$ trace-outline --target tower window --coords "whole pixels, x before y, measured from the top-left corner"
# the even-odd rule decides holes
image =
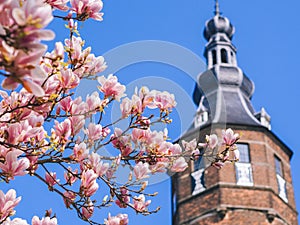
[[[278,192],[280,197],[286,202],[288,202],[287,195],[286,186],[286,182],[284,178],[283,179],[283,174],[282,163],[280,159],[276,156],[275,157],[275,167],[276,175],[278,186]]]
[[[247,144],[237,144],[238,149],[240,153],[240,157],[239,162],[242,163],[250,163],[249,150],[249,148]]]
[[[240,161],[235,164],[236,170],[236,174],[237,184],[240,185],[251,186],[253,185],[252,168],[250,163],[249,146],[246,144],[237,144],[237,146],[240,152]]]
[[[227,52],[225,49],[221,49],[221,62],[224,63],[228,63],[228,59]]]
[[[232,51],[230,52],[231,54],[231,63],[234,64],[234,55]]]
[[[280,159],[276,156],[275,157],[275,166],[276,174],[280,175],[282,178],[283,176],[282,163]]]
[[[173,216],[176,212],[177,208],[177,195],[175,191],[173,192],[172,201],[172,206]]]
[[[217,61],[216,50],[212,50],[212,53],[213,65],[217,64]]]

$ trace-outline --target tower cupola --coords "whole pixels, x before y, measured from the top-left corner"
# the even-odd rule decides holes
[[[209,41],[211,37],[218,33],[222,33],[224,34],[231,40],[232,37],[234,33],[234,28],[227,17],[224,17],[220,15],[219,6],[218,1],[216,1],[215,10],[215,16],[211,19],[206,22],[206,24],[204,32],[204,37],[205,37],[207,41]]]

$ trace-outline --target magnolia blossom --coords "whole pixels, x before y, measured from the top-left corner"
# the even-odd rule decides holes
[[[98,82],[100,83],[99,90],[104,93],[105,97],[111,97],[117,100],[118,102],[124,96],[125,96],[124,92],[125,92],[126,88],[125,86],[120,84],[117,77],[111,74],[106,78],[104,76],[98,77]]]
[[[86,170],[82,172],[81,181],[81,189],[83,192],[85,196],[91,196],[97,191],[99,186],[96,181],[97,177],[98,177],[93,170]]]
[[[59,123],[59,122],[55,120],[55,128],[54,132],[55,132],[57,138],[63,140],[65,142],[67,142],[69,137],[70,137],[71,133],[71,123],[69,119],[65,119],[63,122]]]
[[[21,8],[14,8],[12,12],[12,16],[16,23],[21,26],[25,26],[28,25],[32,30],[36,30],[38,28],[47,26],[52,20],[53,19],[51,7],[49,5],[45,5],[43,1],[41,0],[37,0],[33,2],[31,1],[25,1]]]
[[[46,46],[40,43],[41,40],[51,40],[55,37],[53,31],[41,29],[50,23],[53,19],[51,6],[46,4],[41,0],[35,1],[25,1],[21,4],[14,1],[7,5],[8,7],[1,8],[1,12],[5,16],[1,16],[0,20],[3,36],[8,35],[7,39],[13,42],[8,44],[4,41],[0,41],[1,54],[0,61],[3,61],[4,68],[8,76],[2,81],[2,87],[9,89],[15,89],[20,82],[27,91],[36,95],[37,96],[42,96],[45,94],[41,84],[45,79],[46,75],[39,65],[42,56],[45,52]],[[13,34],[17,34],[16,36],[8,37]],[[9,31],[7,35],[5,32]]]
[[[221,169],[224,165],[226,163],[222,162],[218,161],[219,162],[214,162],[213,161],[212,166],[218,169]]]
[[[111,137],[112,142],[113,146],[121,151],[122,156],[127,156],[133,151],[131,141],[131,136],[127,135],[123,135],[123,131],[119,128],[115,128],[114,133]]]
[[[233,151],[234,155],[234,159],[235,161],[239,161],[240,155],[240,153],[238,149],[236,149]]]
[[[0,223],[5,219],[10,216],[14,215],[15,213],[14,209],[18,204],[21,200],[21,197],[16,198],[16,191],[12,189],[10,189],[5,195],[0,189]]]
[[[102,136],[102,126],[99,124],[90,123],[88,126],[88,129],[85,130],[86,135],[87,133],[88,139],[90,142],[94,142],[95,140],[99,140]]]
[[[61,72],[58,77],[60,82],[60,86],[63,88],[70,89],[77,87],[80,81],[79,77],[70,69],[65,69],[67,70],[61,70]]]
[[[60,180],[58,179],[56,179],[56,173],[54,172],[49,172],[51,173],[46,172],[45,177],[45,179],[47,183],[49,186],[49,187],[53,187],[55,184],[59,183]]]
[[[75,193],[70,191],[65,191],[63,195],[64,195],[64,199],[63,199],[65,204],[67,208],[70,208],[71,204],[73,203],[76,198],[76,194]]]
[[[84,142],[83,142],[78,145],[79,144],[75,144],[75,145],[73,149],[73,154],[72,158],[75,160],[80,162],[81,161],[87,158],[88,158],[89,152],[89,150]]]
[[[32,225],[57,225],[58,223],[57,224],[57,220],[54,216],[54,218],[47,217],[40,219],[36,216],[35,215],[32,219]]]
[[[218,143],[218,138],[216,134],[211,134],[213,135],[206,135],[207,146],[211,149],[215,149],[213,148],[217,147]]]
[[[189,142],[188,142],[184,140],[182,140],[182,145],[186,152],[187,151],[194,151],[197,147],[197,141],[198,140],[194,139],[192,140]]]
[[[5,163],[0,163],[0,168],[5,175],[6,175],[8,179],[14,179],[15,176],[22,176],[28,173],[26,170],[30,165],[30,163],[28,159],[27,158],[23,158],[18,160],[18,156],[20,156],[23,152],[19,150],[12,150],[6,154],[5,161]]]
[[[144,163],[140,162],[139,163],[135,165],[134,170],[134,174],[137,180],[143,179],[149,177],[148,173],[149,174],[151,172],[149,168],[149,164],[148,163]]]
[[[6,225],[29,225],[26,220],[21,219],[19,218],[15,218],[12,220],[9,218],[5,220],[4,223],[1,224]]]
[[[86,101],[89,111],[94,111],[99,108],[102,104],[102,102],[99,96],[99,93],[95,91],[91,95],[87,95],[86,100]]]
[[[171,171],[176,172],[181,172],[185,170],[188,166],[188,165],[183,157],[180,157],[174,161],[171,168]]]
[[[88,163],[89,165],[94,171],[98,176],[103,176],[107,172],[109,168],[109,164],[108,163],[104,163],[101,159],[99,154],[93,152],[89,155],[88,159]]]
[[[123,99],[122,100],[122,101],[120,105],[120,109],[122,114],[122,118],[126,118],[127,117],[131,114],[133,106],[132,101],[127,97]]]
[[[70,1],[68,0],[46,0],[45,2],[52,6],[54,8],[65,11],[69,9],[69,6],[68,8],[67,3]]]
[[[116,216],[112,216],[109,214],[107,219],[105,219],[104,224],[107,225],[127,225],[129,221],[128,219],[128,215],[126,214],[119,214]]]
[[[68,167],[68,170],[64,173],[64,177],[66,181],[69,185],[72,185],[77,179],[78,169],[76,169],[73,171],[71,167]]]
[[[78,18],[81,20],[85,20],[89,18],[92,18],[96,20],[101,21],[103,20],[102,15],[103,17],[103,13],[98,12],[101,11],[103,7],[103,2],[100,0],[83,0],[85,1],[79,0],[72,0],[70,1],[72,8],[72,10],[77,14],[77,18]]]
[[[82,211],[83,219],[85,220],[89,219],[93,214],[94,210],[94,208],[93,204],[90,200],[87,205],[88,206],[83,206],[81,210]]]
[[[239,134],[232,132],[234,131],[230,128],[225,131],[226,130],[222,130],[222,134],[223,144],[225,144],[227,146],[231,146],[238,140],[239,136]]]
[[[86,62],[84,66],[85,67],[85,71],[82,73],[89,75],[95,75],[95,74],[103,72],[107,67],[105,60],[104,62],[104,57],[102,56],[95,57],[95,55],[93,54],[89,54],[86,59]]]
[[[175,107],[177,103],[176,103],[174,95],[169,93],[165,91],[164,92],[160,92],[156,93],[155,100],[156,104],[159,109],[163,111],[167,111]]]
[[[125,188],[121,188],[120,192],[120,196],[118,196],[118,199],[114,202],[121,208],[126,208],[128,203],[129,203],[130,199],[129,195],[129,191]]]
[[[142,194],[137,197],[134,197],[133,200],[133,205],[134,209],[138,211],[138,212],[142,212],[148,209],[146,208],[150,205],[151,201],[152,200],[149,200],[145,201],[145,196]]]

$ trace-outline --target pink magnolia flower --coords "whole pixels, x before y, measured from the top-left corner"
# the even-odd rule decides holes
[[[58,179],[56,179],[56,173],[54,172],[49,172],[51,173],[46,172],[45,177],[45,179],[47,183],[49,186],[49,188],[54,186],[55,184],[59,183],[60,180]]]
[[[150,205],[151,201],[152,200],[149,200],[145,201],[145,196],[142,194],[137,197],[134,197],[133,200],[133,206],[137,211],[142,212],[146,210],[148,209],[146,208]]]
[[[54,125],[55,130],[54,131],[57,137],[63,141],[63,142],[67,142],[69,137],[70,137],[71,133],[71,123],[69,119],[65,119],[64,121],[60,123],[57,121],[55,121],[55,127]]]
[[[34,94],[39,97],[44,96],[45,92],[41,86],[41,83],[46,79],[47,75],[44,70],[41,69],[39,65],[42,56],[46,50],[46,46],[41,46],[33,51],[26,53],[20,50],[17,50],[7,45],[3,40],[0,45],[2,55],[5,55],[5,60],[8,65],[11,65],[11,62],[14,62],[14,66],[6,67],[6,71],[9,72],[9,76],[4,79],[2,83],[3,88],[11,90],[16,88],[20,82],[28,92]]]
[[[67,208],[70,208],[71,204],[75,201],[76,197],[76,194],[75,193],[70,191],[67,191],[63,193],[64,197],[63,199],[65,204]]]
[[[102,15],[103,17],[103,13],[98,12],[103,9],[103,2],[100,0],[71,0],[70,3],[71,3],[72,9],[77,15],[77,17],[84,21],[85,20],[89,18],[92,18],[96,20],[101,21],[103,20]]]
[[[88,197],[93,195],[98,189],[99,185],[97,184],[96,180],[98,176],[97,175],[93,170],[89,169],[90,170],[85,170],[82,172],[81,181],[81,190],[83,191],[84,195]]]
[[[65,44],[67,48],[67,53],[68,51],[71,55],[71,60],[79,62],[80,60],[80,59],[82,52],[82,47],[84,44],[83,39],[82,41],[81,37],[72,36],[71,40],[69,39],[65,39]]]
[[[104,138],[108,136],[110,134],[111,130],[108,128],[110,127],[106,127],[102,129],[102,135]]]
[[[102,126],[99,124],[90,123],[88,126],[88,129],[85,130],[86,135],[87,133],[88,139],[90,142],[94,142],[95,140],[99,140],[102,136]]]
[[[174,95],[169,93],[165,91],[163,92],[157,92],[155,97],[155,101],[158,108],[162,111],[167,111],[175,107],[177,103],[176,103]]]
[[[123,99],[122,100],[122,101],[120,105],[120,109],[122,114],[122,118],[126,118],[127,117],[131,114],[133,105],[132,104],[131,100],[127,97]]]
[[[54,216],[54,218],[47,217],[40,219],[36,216],[35,215],[32,219],[32,225],[57,225],[58,223],[57,224],[57,220]]]
[[[121,188],[120,192],[121,192],[119,197],[118,198],[115,202],[120,208],[126,208],[128,203],[130,202],[129,191],[125,188]]]
[[[95,91],[95,92],[92,93],[92,95],[87,95],[86,100],[86,101],[88,108],[89,111],[94,111],[98,109],[99,107],[100,109],[101,104],[101,100],[99,96],[99,93]]]
[[[213,134],[211,135],[206,135],[206,143],[199,143],[198,146],[203,148],[204,146],[204,148],[209,147],[207,148],[213,149],[217,147],[218,145],[218,139],[217,135]]]
[[[219,162],[214,162],[213,161],[212,166],[218,169],[220,169],[224,166],[224,162],[218,161]]]
[[[75,145],[73,149],[73,155],[71,157],[75,160],[80,162],[81,161],[87,158],[88,158],[89,154],[89,150],[84,142],[83,142],[79,144],[80,145],[76,144]]]
[[[81,97],[79,97],[73,100],[71,111],[71,114],[75,115],[76,114],[83,114],[87,112],[88,110],[87,105],[84,101],[83,102]]]
[[[112,216],[109,214],[107,219],[105,219],[104,224],[107,225],[128,225],[129,220],[128,219],[128,215],[126,214],[119,214],[116,216]]]
[[[12,12],[12,16],[15,21],[18,25],[23,26],[29,25],[33,29],[42,28],[46,26],[51,22],[53,18],[52,14],[52,10],[50,6],[49,5],[45,5],[43,1],[41,0],[37,0],[33,2],[31,1],[25,1],[22,7],[23,8],[14,8]]]
[[[79,77],[70,69],[65,69],[67,70],[61,70],[61,74],[57,77],[59,78],[61,87],[65,88],[66,89],[72,89],[78,86],[78,85],[80,81]]]
[[[43,125],[44,121],[44,117],[40,115],[36,116],[38,115],[32,115],[28,118],[28,122],[31,127],[39,127]]]
[[[102,56],[95,57],[95,55],[93,54],[89,54],[86,59],[85,62],[84,66],[85,68],[84,74],[90,75],[94,75],[98,73],[103,72],[107,67],[105,60],[104,62],[104,57]]]
[[[182,145],[186,152],[187,151],[194,151],[197,147],[197,141],[198,140],[194,139],[192,140],[188,142],[187,142],[184,140],[182,140]]]
[[[113,146],[121,151],[122,156],[127,156],[133,151],[131,141],[131,137],[128,135],[123,135],[123,131],[121,129],[117,128],[115,128],[114,133],[111,137]]]
[[[213,148],[217,147],[218,143],[218,138],[216,134],[211,134],[213,135],[206,136],[206,141],[207,139],[208,147],[211,149],[215,149]]]
[[[62,99],[59,103],[59,107],[66,112],[70,112],[72,107],[73,102],[71,97],[69,96],[67,97]]]
[[[54,8],[65,11],[69,9],[69,6],[68,8],[67,3],[70,1],[68,0],[46,0],[45,2],[52,6]]]
[[[86,220],[88,219],[93,215],[94,209],[93,203],[90,201],[87,206],[83,206],[82,209],[83,219]]]
[[[147,175],[151,172],[149,168],[149,164],[148,163],[144,163],[140,162],[134,166],[134,174],[137,180],[143,179],[149,177],[149,175]]]
[[[18,156],[20,156],[23,152],[19,150],[12,150],[6,154],[5,161],[4,163],[0,163],[0,168],[4,174],[9,178],[7,179],[14,179],[14,176],[22,176],[28,173],[26,170],[30,165],[30,163],[28,159],[27,158],[23,158],[18,160]]]
[[[240,155],[240,153],[238,149],[236,149],[233,151],[234,155],[234,159],[235,161],[239,161]]]
[[[168,163],[169,162],[163,162],[159,161],[153,165],[150,165],[149,169],[150,168],[152,174],[159,173],[165,173],[167,171]]]
[[[182,153],[182,149],[180,145],[178,144],[172,144],[172,142],[168,150],[168,155],[180,155]],[[167,143],[169,143],[168,141]]]
[[[223,144],[227,146],[231,146],[234,145],[239,138],[239,134],[238,133],[234,133],[232,129],[230,128],[225,131],[226,130],[222,130],[222,134]]]
[[[12,189],[10,189],[5,195],[0,189],[0,222],[1,222],[6,218],[15,214],[14,208],[16,207],[21,200],[21,197],[16,198],[16,191]]]
[[[29,225],[26,220],[21,219],[19,218],[15,218],[12,220],[9,218],[8,218],[4,221],[5,222],[1,224],[6,225]]]
[[[126,88],[125,86],[120,84],[117,77],[111,74],[106,78],[104,76],[98,77],[98,82],[100,83],[99,90],[104,93],[105,97],[111,97],[117,100],[118,101],[124,96],[125,96],[124,92],[125,92]]]
[[[70,185],[74,184],[77,179],[76,175],[78,174],[78,169],[76,169],[73,171],[71,167],[70,168],[69,166],[67,171],[65,171],[64,176],[65,179],[68,184]]]
[[[134,114],[142,114],[142,113],[144,110],[143,103],[142,105],[142,100],[139,96],[135,95],[133,95],[131,101],[132,107],[131,112]]]
[[[172,167],[171,166],[171,171],[176,172],[181,172],[185,170],[188,166],[188,165],[183,157],[180,157],[174,161]]]
[[[148,142],[151,137],[151,134],[149,130],[140,129],[136,128],[135,127],[132,131],[131,137],[133,142],[136,144],[139,142],[141,143],[145,143]]]
[[[89,159],[88,163],[94,171],[98,176],[103,176],[108,171],[109,167],[109,163],[104,163],[101,159],[99,154],[93,152],[89,155],[88,159]]]
[[[69,118],[69,119],[71,123],[71,134],[74,136],[80,132],[80,131],[83,127],[85,123],[84,116],[73,116]]]

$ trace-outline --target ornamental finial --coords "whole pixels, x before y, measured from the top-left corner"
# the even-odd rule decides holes
[[[215,13],[214,11],[215,15],[220,15],[219,4],[218,0],[215,0]]]

